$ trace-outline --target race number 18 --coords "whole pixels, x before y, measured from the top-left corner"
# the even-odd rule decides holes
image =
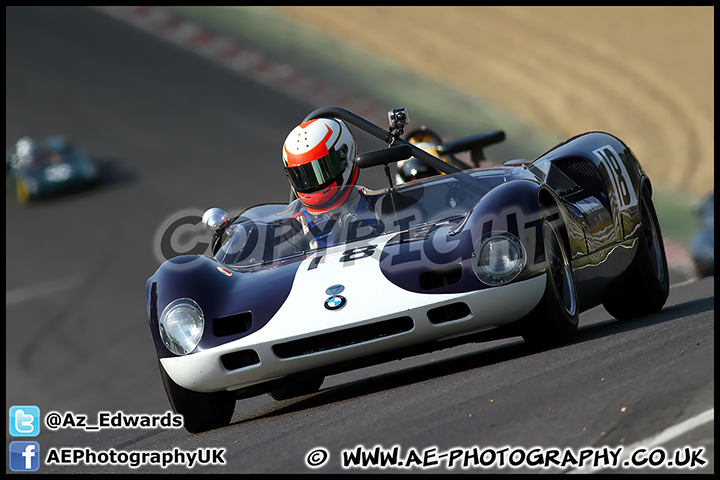
[[[625,209],[636,203],[636,198],[631,184],[629,184],[629,175],[624,164],[620,159],[618,155],[609,144],[592,152],[603,161],[607,165],[607,169],[618,197],[619,205],[619,209]]]

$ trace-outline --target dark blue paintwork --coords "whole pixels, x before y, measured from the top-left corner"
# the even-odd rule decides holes
[[[165,262],[148,280],[146,286],[146,299],[151,330],[159,358],[172,356],[159,339],[158,330],[158,319],[163,310],[169,303],[178,298],[191,298],[202,308],[206,321],[205,333],[197,349],[202,350],[246,336],[262,328],[273,316],[286,300],[302,257],[295,257],[266,266],[250,269],[232,269],[208,257],[197,255],[187,255],[173,258]],[[252,327],[245,332],[228,336],[216,337],[213,332],[212,323],[214,319],[242,312],[252,312]],[[217,269],[218,265],[233,272],[231,278]]]

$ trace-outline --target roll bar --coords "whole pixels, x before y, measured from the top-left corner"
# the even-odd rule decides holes
[[[303,123],[313,119],[335,117],[359,128],[369,134],[389,144],[393,141],[394,137],[390,132],[347,110],[340,107],[322,107],[315,110],[305,117]],[[461,172],[462,170],[446,162],[419,148],[407,141],[401,138],[397,138],[394,143],[397,145],[407,145],[411,148],[412,155],[419,159],[424,163],[433,168],[444,173],[449,174]]]

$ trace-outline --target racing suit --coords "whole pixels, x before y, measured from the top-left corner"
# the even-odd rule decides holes
[[[324,248],[332,245],[374,236],[381,232],[382,226],[375,214],[375,208],[378,198],[366,195],[363,187],[352,187],[353,191],[345,202],[338,208],[330,212],[317,215],[309,212],[305,206],[298,199],[290,205],[297,210],[290,217],[298,222],[303,235],[310,249]]]

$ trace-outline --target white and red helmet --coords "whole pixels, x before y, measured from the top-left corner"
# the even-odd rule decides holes
[[[307,121],[292,130],[286,139],[283,148],[283,162],[287,176],[293,189],[310,213],[317,214],[325,213],[336,208],[346,200],[357,181],[358,171],[354,161],[357,151],[356,141],[348,127],[342,120],[331,118],[320,118]]]

